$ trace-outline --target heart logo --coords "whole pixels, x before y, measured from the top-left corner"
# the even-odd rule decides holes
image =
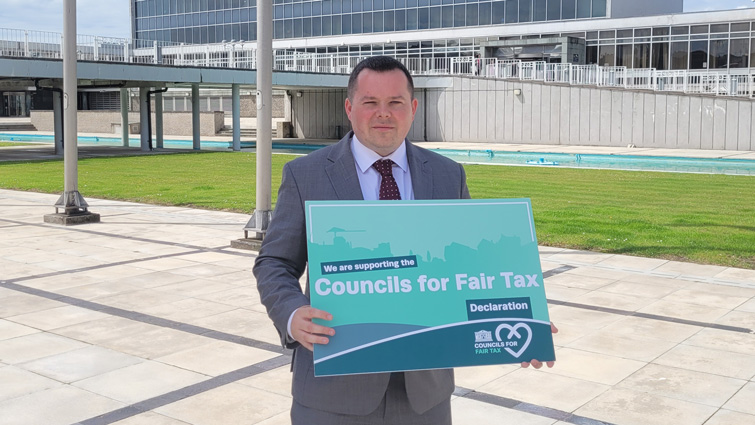
[[[518,323],[513,326],[504,323],[497,327],[495,333],[496,339],[500,342],[504,342],[500,334],[502,329],[506,329],[509,331],[505,339],[510,340],[514,337],[520,340],[523,339],[522,335],[517,331],[524,328],[527,332],[527,338],[523,345],[516,351],[515,351],[508,347],[504,347],[504,349],[516,358],[520,357],[522,353],[526,350],[530,343],[532,338],[532,332],[530,327],[524,323]]]

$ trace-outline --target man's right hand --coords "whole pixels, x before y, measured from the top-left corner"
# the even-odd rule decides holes
[[[296,310],[291,321],[291,336],[304,347],[313,352],[313,344],[328,344],[329,340],[326,336],[334,336],[335,330],[329,327],[319,325],[312,322],[315,318],[329,321],[332,320],[332,315],[327,312],[313,308],[310,306],[305,306]]]

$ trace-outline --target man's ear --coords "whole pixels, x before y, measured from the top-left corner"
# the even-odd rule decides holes
[[[349,98],[347,97],[345,101],[345,111],[349,119],[351,119],[351,114],[352,106]]]
[[[413,98],[412,101],[412,118],[414,118],[414,116],[416,113],[416,112],[418,105],[418,100],[415,98]]]

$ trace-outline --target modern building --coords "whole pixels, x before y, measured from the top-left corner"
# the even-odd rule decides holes
[[[385,54],[410,58],[439,58],[480,55],[509,59],[679,70],[734,70],[755,67],[755,9],[710,12],[682,13],[684,0],[316,0],[274,0],[274,49],[318,53],[347,53],[351,55]],[[131,0],[133,39],[175,43],[204,44],[254,41],[256,37],[256,0]]]

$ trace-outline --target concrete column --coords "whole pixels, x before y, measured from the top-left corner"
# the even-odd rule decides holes
[[[121,128],[122,146],[127,147],[129,146],[129,114],[128,116],[129,108],[129,91],[125,88],[121,88],[120,91],[121,120]]]
[[[259,0],[258,5],[258,39],[257,100],[257,126],[256,159],[257,163],[256,194],[256,212],[267,217],[256,221],[262,229],[266,230],[272,208],[272,180],[271,176],[272,150],[272,77],[273,61],[272,38],[272,0]]]
[[[78,191],[78,159],[77,136],[77,59],[76,26],[76,0],[64,0],[63,7],[63,42],[61,46],[63,54],[63,92],[64,145],[64,192],[55,204],[56,213],[43,216],[45,222],[65,225],[86,223],[99,222],[99,215],[89,212],[87,203]],[[64,213],[59,213],[60,209],[64,209]]]
[[[141,151],[149,151],[149,146],[150,130],[148,125],[150,116],[149,111],[149,97],[148,93],[149,89],[148,87],[139,87],[140,121],[140,143]]]
[[[232,84],[232,109],[233,125],[233,151],[240,151],[240,89],[239,84]]]
[[[63,125],[63,108],[61,102],[61,93],[58,91],[53,91],[53,106],[54,128],[54,137],[55,155],[62,155],[64,147],[63,140],[64,140]]]
[[[156,144],[156,148],[161,149],[163,148],[163,97],[162,92],[155,92],[155,124]]]
[[[193,146],[193,150],[200,150],[201,147],[200,142],[200,105],[199,88],[199,84],[194,83],[192,86],[192,124]]]
[[[245,227],[245,233],[254,232],[255,236],[253,239],[261,241],[264,237],[272,217],[272,134],[272,76],[273,62],[272,39],[272,0],[258,0],[257,53],[257,94],[256,98],[257,114],[256,161],[256,203],[253,215]]]

